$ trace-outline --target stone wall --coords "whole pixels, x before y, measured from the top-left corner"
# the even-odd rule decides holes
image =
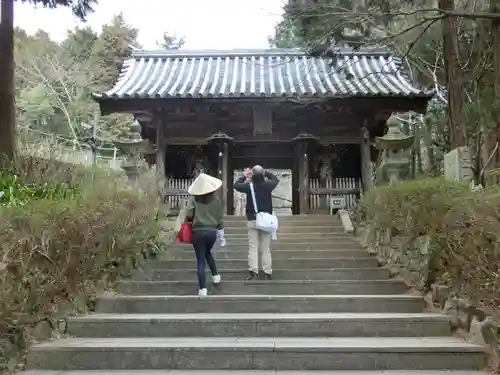
[[[436,279],[434,270],[443,266],[434,262],[432,253],[440,247],[431,236],[424,235],[411,240],[398,239],[392,238],[389,230],[372,228],[368,225],[356,228],[363,246],[368,248],[372,255],[376,255],[380,266],[387,266],[391,271],[393,277],[400,276],[411,286],[423,294],[426,298],[427,303],[434,308],[438,309],[443,313],[450,316],[450,328],[452,332],[463,330],[466,334],[467,338],[479,344],[487,346],[497,359],[500,354],[500,326],[498,320],[497,312],[486,310],[460,295],[460,287],[459,282],[455,285]]]

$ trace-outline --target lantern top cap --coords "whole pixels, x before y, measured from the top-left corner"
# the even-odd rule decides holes
[[[396,116],[392,115],[387,121],[388,129],[387,133],[382,137],[376,137],[376,142],[377,148],[382,149],[407,149],[413,145],[414,140],[414,136],[404,134],[401,129],[401,125],[400,122]]]

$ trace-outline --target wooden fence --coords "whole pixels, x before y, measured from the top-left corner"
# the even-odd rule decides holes
[[[355,207],[360,192],[361,182],[355,178],[336,178],[327,181],[323,184],[317,179],[309,179],[309,203],[311,212],[329,209],[330,198],[337,196],[341,196],[345,197],[347,209],[351,209]],[[174,211],[179,209],[181,204],[182,200],[188,197],[187,189],[193,181],[193,179],[168,179],[165,184],[164,193],[164,202]],[[244,215],[245,211],[246,199],[245,195],[234,191],[234,197],[235,215]]]
[[[188,197],[187,190],[191,184],[195,179],[167,179],[165,183],[163,195],[164,197],[164,203],[168,205],[170,209],[175,211],[179,209],[183,200]]]
[[[361,181],[355,178],[335,178],[327,180],[323,185],[319,179],[309,179],[309,203],[311,212],[319,210],[329,210],[329,206],[330,198],[337,196],[341,196],[345,197],[346,204],[346,208],[350,209],[354,208],[359,197],[361,186]]]
[[[174,212],[180,209],[183,200],[188,197],[187,189],[195,179],[168,179],[165,184],[164,191],[164,203],[168,204],[169,208]],[[238,192],[234,190],[234,215],[241,216],[245,215],[246,201],[245,195]]]

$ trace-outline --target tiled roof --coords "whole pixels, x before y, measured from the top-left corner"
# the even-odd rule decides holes
[[[196,51],[170,50],[156,51],[137,51],[125,62],[119,79],[114,88],[97,97],[105,98],[222,98],[322,97],[423,96],[431,95],[417,88],[410,83],[402,68],[401,60],[386,53],[376,52],[340,52],[335,59],[311,57],[300,51],[287,49],[270,49],[272,50]]]

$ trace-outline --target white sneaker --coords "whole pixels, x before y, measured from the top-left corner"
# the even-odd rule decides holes
[[[206,297],[207,295],[207,289],[205,288],[201,289],[200,289],[198,294],[200,298],[201,297]]]
[[[219,275],[214,275],[212,276],[213,282],[213,284],[217,285],[220,284],[221,280],[221,276],[218,274]]]

